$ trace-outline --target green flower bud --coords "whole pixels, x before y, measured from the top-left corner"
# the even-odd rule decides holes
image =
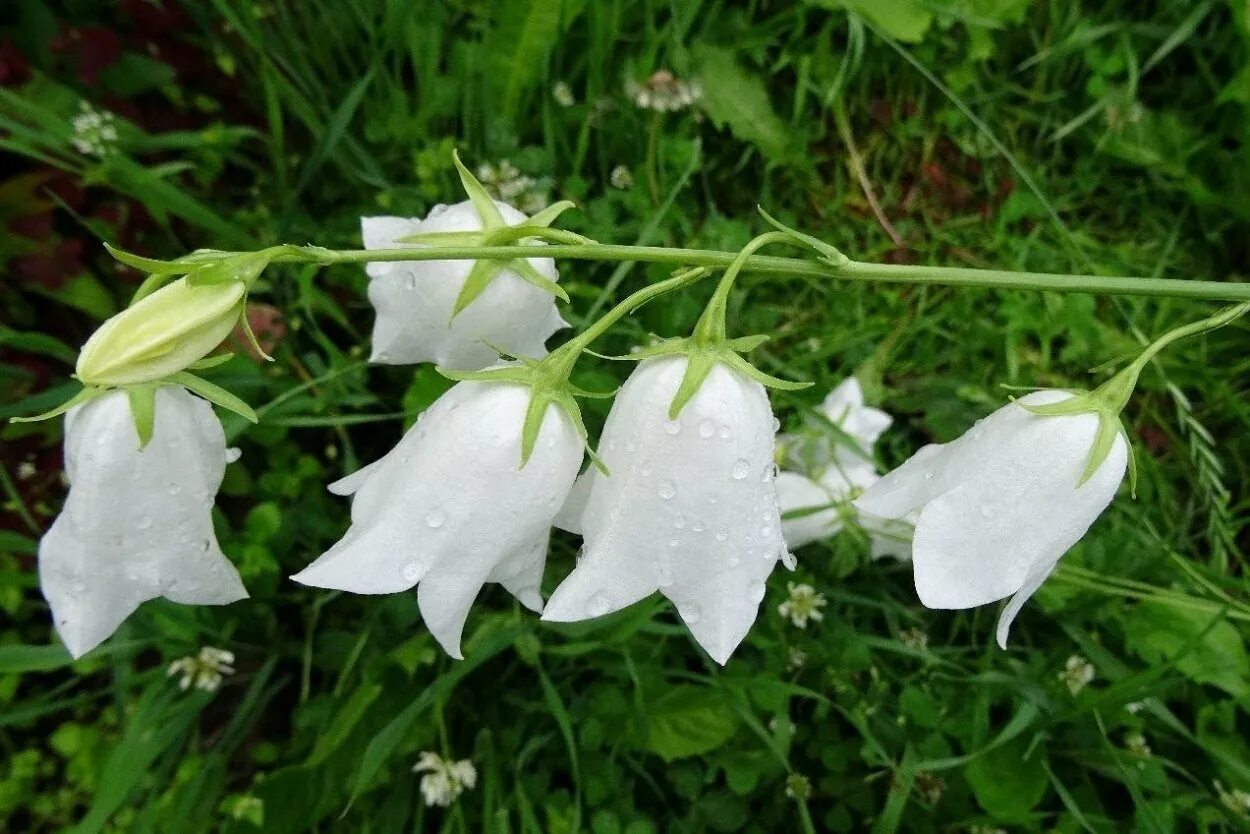
[[[229,335],[241,316],[248,287],[244,280],[193,284],[183,277],[143,298],[132,306],[106,321],[88,340],[79,355],[75,374],[85,385],[104,387],[152,382],[184,370],[214,349]]]

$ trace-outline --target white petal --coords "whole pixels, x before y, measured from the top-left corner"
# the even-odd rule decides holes
[[[779,506],[783,516],[782,531],[787,547],[794,550],[813,542],[829,538],[841,529],[842,525],[836,508],[830,505],[836,501],[820,484],[798,473],[782,471],[778,476],[776,484]],[[785,515],[801,511],[805,514],[786,520]]]
[[[371,361],[387,364],[411,364],[430,361],[453,370],[477,370],[499,361],[495,347],[517,356],[541,357],[546,354],[545,341],[566,323],[558,314],[553,297],[510,271],[500,273],[474,302],[453,319],[454,304],[474,263],[467,260],[374,263],[366,266],[370,276],[369,297],[377,312],[373,335]],[[417,233],[478,230],[481,222],[470,201],[434,210],[424,221],[385,217],[362,218],[362,233],[366,248],[400,248],[419,245],[396,243],[397,238]],[[546,258],[529,258],[529,262],[542,275],[553,281],[559,280],[553,260]],[[504,204],[496,202],[506,223],[521,223],[527,216]]]
[[[886,518],[901,518],[914,511],[953,486],[945,480],[939,480],[938,476],[941,470],[938,465],[944,458],[948,445],[930,444],[921,448],[899,467],[883,476],[854,501],[854,506],[860,511]]]
[[[821,411],[829,420],[837,425],[861,445],[864,451],[870,451],[882,433],[892,424],[893,418],[881,410],[865,406],[863,392],[858,380],[853,376],[847,378],[830,393],[821,405]]]
[[[591,490],[593,479],[598,473],[598,468],[592,465],[587,467],[575,482],[563,506],[553,522],[555,527],[578,535],[582,534],[582,518]]]
[[[611,474],[593,476],[583,520],[585,543],[584,557],[548,601],[544,619],[575,622],[625,607],[658,589],[674,604],[695,638],[716,661],[724,663],[754,622],[766,579],[784,550],[774,480],[772,415],[764,388],[725,366],[716,366],[674,424],[666,414],[684,372],[687,360],[677,357],[642,361],[615,400],[598,451]]]
[[[1020,611],[1028,600],[1041,586],[1053,571],[1057,565],[1057,561],[1050,563],[1037,563],[1029,571],[1022,586],[1011,598],[1000,615],[996,630],[996,640],[1001,649],[1005,650],[1011,626]]]
[[[902,561],[912,561],[912,545],[916,516],[903,519],[888,519],[866,513],[860,512],[857,519],[861,527],[868,533],[870,541],[870,557],[874,560],[892,558]]]
[[[212,527],[211,508],[226,465],[225,435],[209,404],[178,387],[166,386],[157,391],[153,438],[141,451],[125,392],[110,392],[74,410],[67,416],[66,467],[72,486],[64,508],[40,544],[39,565],[42,589],[51,606],[56,627],[73,656],[80,656],[107,638],[118,625],[144,601],[161,596],[186,604],[224,604],[247,597],[236,570],[222,555]]]
[[[368,478],[377,472],[382,460],[379,460],[365,466],[346,476],[328,485],[327,490],[334,495],[343,496],[350,496],[359,490]]]
[[[428,628],[450,654],[458,658],[460,636],[469,608],[485,581],[500,581],[527,606],[541,607],[538,593],[550,525],[571,487],[582,458],[582,443],[567,415],[555,406],[549,407],[529,462],[520,468],[520,438],[531,391],[526,386],[462,381],[441,397],[406,434],[394,450],[374,465],[377,474],[367,478],[353,496],[352,525],[342,540],[293,579],[306,584],[363,593],[391,593],[418,586],[418,601]]]

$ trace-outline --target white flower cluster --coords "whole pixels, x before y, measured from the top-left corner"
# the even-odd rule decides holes
[[[514,164],[505,159],[496,164],[484,163],[478,167],[476,173],[478,178],[492,196],[505,203],[515,205],[522,213],[535,214],[548,206],[549,181],[545,184],[541,181],[522,173]]]
[[[183,691],[192,688],[212,692],[219,687],[224,677],[233,674],[235,658],[233,652],[205,645],[196,655],[184,657],[172,662],[167,669],[167,676],[172,677],[180,677],[179,686]]]
[[[642,82],[631,80],[626,84],[626,92],[639,109],[663,112],[676,112],[690,107],[702,97],[702,88],[698,82],[680,79],[668,70],[662,69],[655,72]]]
[[[432,807],[447,807],[457,800],[462,793],[475,787],[477,779],[477,771],[470,760],[461,760],[457,761],[445,760],[436,753],[429,751],[420,753],[418,761],[412,768],[412,772],[423,774],[420,781],[420,789],[425,805]]]
[[[112,148],[118,139],[117,120],[112,112],[97,110],[85,100],[81,102],[80,112],[71,119],[72,134],[70,141],[75,150],[83,154],[99,157],[105,156]]]
[[[352,497],[351,524],[340,540],[293,578],[308,585],[365,594],[415,591],[427,629],[452,657],[461,657],[461,637],[471,606],[486,582],[499,583],[546,621],[567,622],[603,617],[658,592],[671,601],[692,636],[714,660],[724,664],[749,632],[776,564],[795,565],[787,548],[832,535],[852,521],[870,532],[878,553],[904,554],[897,531],[916,527],[911,549],[918,596],[931,608],[965,608],[1011,597],[997,629],[1000,644],[1017,612],[1111,500],[1126,471],[1127,443],[1104,434],[1102,419],[1067,392],[1041,390],[1003,407],[950,444],[927,446],[885,477],[878,476],[871,448],[892,418],[866,405],[858,383],[847,379],[822,404],[826,434],[796,457],[802,472],[777,472],[775,420],[765,387],[797,387],[762,373],[740,357],[763,337],[726,338],[723,314],[730,285],[750,247],[729,267],[692,337],[655,343],[632,357],[639,362],[613,402],[590,467],[579,476],[588,438],[567,372],[610,315],[548,356],[544,342],[563,325],[552,296],[565,297],[552,260],[536,257],[484,261],[426,260],[371,263],[369,295],[378,313],[373,339],[374,361],[398,364],[435,361],[458,382],[427,409],[387,455],[330,486],[332,493]],[[229,396],[187,372],[158,375],[202,360],[218,331],[236,319],[244,290],[219,283],[198,286],[222,296],[186,348],[131,320],[151,303],[173,322],[182,308],[153,294],[103,327],[81,377],[103,380],[66,418],[66,466],[72,487],[63,511],[40,544],[40,579],[62,639],[75,657],[103,641],[143,601],[161,596],[186,604],[224,604],[247,597],[238,575],[217,546],[210,512],[229,457],[221,425],[209,405],[182,385],[231,408]],[[515,242],[538,255],[543,240],[578,236],[547,228],[567,203],[529,217],[491,196],[456,159],[470,201],[433,210],[425,219],[363,218],[367,249]],[[553,525],[583,537],[582,556],[544,604],[541,588]],[[800,629],[823,619],[826,599],[810,585],[792,583],[778,611]],[[213,686],[230,670],[230,654],[207,650],[175,664],[186,685]],[[423,758],[434,794],[451,796],[472,780]],[[682,287],[688,276],[675,276],[664,288]]]

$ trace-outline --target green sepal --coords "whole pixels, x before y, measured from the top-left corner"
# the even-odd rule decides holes
[[[1126,445],[1127,453],[1127,464],[1130,495],[1134,500],[1137,496],[1138,470],[1135,447],[1130,440],[1126,431],[1121,423],[1120,431]]]
[[[571,201],[567,200],[563,200],[557,202],[538,212],[524,222],[524,225],[536,227],[548,227],[563,213],[569,209],[575,208],[575,204]]]
[[[529,283],[543,290],[567,303],[571,301],[566,291],[556,283],[545,277],[526,259],[519,258],[507,263],[507,268],[514,272]]]
[[[189,370],[204,370],[214,368],[227,362],[234,357],[235,353],[227,351],[223,353],[208,356],[190,364],[187,368]]]
[[[850,263],[851,259],[832,246],[812,236],[782,224],[770,215],[761,207],[757,205],[757,210],[765,220],[777,230],[792,237],[795,242],[815,251],[825,260],[835,267],[840,267]]]
[[[773,389],[791,391],[803,390],[813,386],[814,382],[803,382],[791,381],[770,375],[760,370],[735,353],[726,352],[722,359],[730,366],[764,386]]]
[[[111,256],[116,260],[128,266],[151,275],[171,276],[188,274],[200,268],[203,264],[188,263],[183,261],[166,261],[148,258],[125,251],[106,242],[104,246]]]
[[[469,199],[477,212],[484,229],[495,229],[506,225],[501,214],[490,195],[476,178],[461,161],[457,151],[453,150],[453,161],[459,175],[462,184]]]
[[[1084,486],[1106,460],[1110,454],[1116,440],[1122,430],[1118,417],[1112,415],[1105,412],[1098,412],[1098,427],[1085,468],[1077,484],[1078,488]]]
[[[139,441],[139,450],[145,448],[153,436],[154,430],[156,403],[156,385],[152,384],[126,386],[125,390]]]
[[[620,388],[618,387],[606,392],[594,392],[575,386],[570,383],[567,386],[568,391],[576,397],[595,399],[611,399],[619,392]]]
[[[668,416],[670,420],[676,420],[682,410],[698,391],[708,376],[720,357],[716,351],[700,350],[696,348],[688,353],[687,365],[681,381],[669,408]]]
[[[1020,402],[1015,403],[1028,411],[1039,416],[1068,416],[1101,411],[1099,404],[1094,401],[1091,392],[1081,390],[1061,389],[1073,394],[1070,398],[1058,402],[1042,404],[1027,404]]]
[[[503,268],[503,264],[498,261],[476,260],[471,269],[454,304],[451,318],[454,320],[456,316],[480,296]],[[447,325],[451,327],[451,320]]]
[[[602,358],[618,361],[639,361],[652,358],[666,356],[687,354],[694,348],[693,341],[686,337],[666,339],[655,344],[639,348],[627,355],[617,356],[603,356]]]
[[[272,257],[271,253],[263,252],[251,252],[224,258],[216,262],[201,267],[187,275],[187,282],[193,286],[203,286],[228,283],[234,281],[243,281],[249,288],[268,265]]]
[[[749,353],[772,338],[765,334],[758,334],[728,340],[727,345],[734,351],[738,353]]]
[[[36,415],[24,417],[11,417],[9,422],[18,423],[38,422],[60,416],[76,406],[83,404],[106,392],[107,388],[88,386],[84,386],[70,398],[61,404],[50,410]]]
[[[493,368],[476,371],[460,371],[447,369],[436,366],[435,371],[447,379],[455,381],[484,381],[507,382],[530,385],[532,377],[524,367],[513,367]]]
[[[247,298],[245,297],[243,303],[243,309],[239,319],[239,323],[248,342],[254,351],[265,361],[272,362],[276,360],[264,350],[259,341],[250,323],[247,313]]]
[[[166,378],[168,382],[181,385],[204,399],[241,416],[254,424],[259,422],[258,416],[248,404],[238,397],[218,385],[186,371],[182,371],[173,374]]]
[[[454,231],[416,233],[395,238],[395,242],[406,244],[419,244],[434,247],[472,247],[485,245],[483,231]]]

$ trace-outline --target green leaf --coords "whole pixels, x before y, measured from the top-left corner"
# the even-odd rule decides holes
[[[495,5],[497,23],[492,39],[492,77],[497,80],[498,88],[499,118],[505,123],[514,118],[518,111],[522,97],[542,79],[549,57],[559,40],[562,3],[557,0],[505,0]]]
[[[803,164],[798,155],[799,143],[794,142],[793,134],[775,113],[763,82],[758,78],[745,72],[729,50],[702,44],[694,50],[703,95],[703,106],[714,124],[719,128],[728,127],[738,139],[755,144],[771,161],[792,164]]]
[[[126,391],[132,415],[139,441],[139,448],[143,450],[152,438],[154,430],[156,402],[156,385],[145,384],[126,387]]]
[[[813,4],[828,8],[843,8],[862,17],[884,34],[896,40],[908,43],[918,43],[923,39],[933,21],[933,14],[918,0],[820,0]]]
[[[1125,630],[1130,649],[1150,663],[1172,662],[1180,672],[1196,683],[1212,685],[1236,697],[1243,697],[1250,693],[1250,663],[1242,636],[1235,626],[1208,611],[1198,611],[1173,605],[1143,604],[1136,607],[1128,617]]]
[[[981,807],[996,818],[1010,822],[1023,821],[1045,795],[1049,782],[1046,774],[1043,747],[1031,745],[1029,739],[1021,737],[987,752],[971,761],[964,770],[969,785]]]
[[[258,417],[248,404],[233,394],[217,385],[183,370],[168,377],[169,382],[182,385],[194,393],[211,402],[243,417],[254,424],[258,422]]]
[[[722,694],[710,688],[691,685],[681,685],[667,689],[658,699],[648,704],[646,713],[647,729],[646,749],[659,755],[667,761],[705,754],[721,746],[732,737],[738,726],[739,718]]]

